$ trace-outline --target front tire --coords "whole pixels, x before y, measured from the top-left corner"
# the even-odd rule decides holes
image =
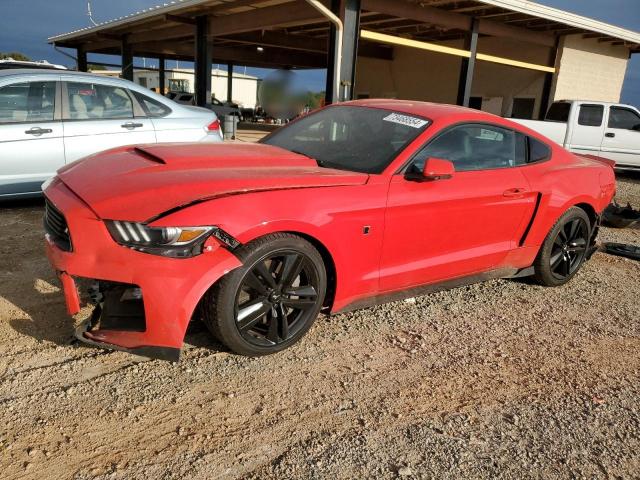
[[[577,207],[572,207],[560,217],[547,236],[534,263],[535,272],[534,277],[539,284],[546,286],[559,286],[568,282],[577,272],[585,260],[590,241],[591,227],[589,218],[585,211]]]
[[[326,291],[327,280],[325,267],[321,255],[309,242],[295,235],[279,233],[263,237],[243,246],[234,253],[243,261],[243,265],[222,278],[206,295],[203,302],[203,320],[211,332],[233,352],[248,356],[259,356],[278,352],[296,343],[311,327],[322,307]]]

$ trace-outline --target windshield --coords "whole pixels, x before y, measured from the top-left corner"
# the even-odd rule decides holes
[[[261,143],[277,146],[315,159],[320,166],[373,174],[381,173],[401,151],[423,131],[430,124],[428,120],[412,115],[374,108],[347,106],[332,106],[302,118],[264,138]]]

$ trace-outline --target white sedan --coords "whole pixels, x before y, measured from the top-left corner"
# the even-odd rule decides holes
[[[8,69],[0,71],[0,200],[40,195],[42,183],[54,174],[63,165],[104,150],[125,145],[174,142],[219,142],[223,140],[220,124],[215,113],[203,108],[181,105],[129,81],[78,72],[47,70]]]

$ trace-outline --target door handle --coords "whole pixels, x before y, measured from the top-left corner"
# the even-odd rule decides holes
[[[143,127],[143,124],[141,123],[128,122],[126,123],[121,125],[122,128],[125,128],[131,130],[137,128]]]
[[[607,132],[606,134],[605,132],[605,137],[612,138],[616,137],[615,136],[615,133],[611,132]]]
[[[38,127],[34,127],[30,129],[25,131],[25,134],[37,136],[39,136],[46,133],[51,133],[54,131],[51,129],[45,129]]]
[[[515,198],[522,198],[526,192],[526,189],[522,188],[513,188],[506,190],[502,193],[504,197]]]

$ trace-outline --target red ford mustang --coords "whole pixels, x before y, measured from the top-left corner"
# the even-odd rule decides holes
[[[555,286],[567,283],[593,251],[600,215],[615,193],[613,166],[597,158],[574,155],[529,129],[495,116],[459,107],[406,101],[370,100],[334,105],[302,118],[269,135],[260,144],[178,145],[151,145],[113,149],[64,167],[46,188],[46,254],[62,280],[69,313],[78,313],[80,305],[76,279],[90,279],[89,295],[97,307],[76,334],[90,344],[177,361],[189,321],[198,313],[214,335],[232,351],[247,355],[270,354],[292,345],[307,332],[320,311],[339,312],[385,301],[489,279],[532,275],[543,285]]]

